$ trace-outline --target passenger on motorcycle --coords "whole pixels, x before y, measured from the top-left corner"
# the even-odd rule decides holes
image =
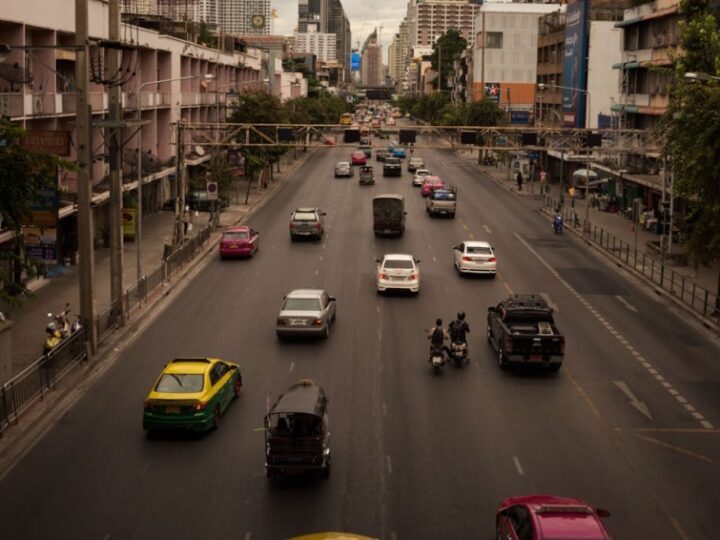
[[[457,319],[452,322],[449,327],[450,338],[452,343],[465,343],[467,348],[467,335],[470,331],[469,325],[465,319],[465,312],[460,311],[457,315]]]
[[[445,340],[449,338],[448,332],[443,327],[442,319],[438,318],[435,325],[429,332],[428,337],[431,341],[430,349],[431,353],[434,349],[440,348],[447,351],[447,347],[445,344]]]

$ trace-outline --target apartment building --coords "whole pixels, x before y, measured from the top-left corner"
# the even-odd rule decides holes
[[[450,29],[458,30],[469,43],[473,42],[476,32],[475,26],[477,14],[481,6],[468,0],[409,0],[407,9],[408,33],[409,46],[430,46],[441,35]]]
[[[377,86],[384,85],[385,80],[382,59],[382,51],[380,43],[378,41],[377,28],[368,36],[361,49],[361,74],[360,81],[362,86]]]
[[[552,88],[552,86],[562,86],[566,31],[564,10],[558,10],[540,17],[538,21],[537,77],[537,82],[551,86],[537,93],[535,112],[535,123],[539,126],[551,126],[558,127],[562,125],[562,93],[560,89]]]
[[[335,48],[336,54],[335,59],[344,71],[343,80],[349,80],[350,76],[349,63],[352,39],[349,21],[340,0],[298,0],[298,27],[297,31],[299,34],[311,32],[334,34],[336,39]]]
[[[245,53],[227,53],[207,48],[147,29],[122,25],[121,34],[133,40],[123,54],[127,80],[122,87],[122,103],[125,120],[135,120],[139,110],[142,126],[143,211],[149,213],[156,211],[174,195],[175,125],[181,119],[187,122],[223,121],[226,113],[225,104],[229,97],[245,89],[262,87],[263,63],[267,64],[267,53],[252,49]],[[20,79],[12,77],[6,70],[0,71],[0,114],[27,130],[53,134],[75,140],[75,110],[74,74],[76,58],[73,50],[75,26],[73,0],[25,0],[0,6],[0,42],[12,47],[6,64],[19,66]],[[106,136],[99,124],[108,115],[108,93],[97,77],[90,87],[90,104],[92,108],[92,139],[95,158],[92,163],[93,205],[96,241],[99,245],[105,241],[108,221],[108,172]],[[76,250],[76,212],[77,188],[74,171],[63,171],[59,178],[59,198],[56,257],[60,260]],[[123,182],[126,199],[137,189],[136,179],[138,162],[136,128],[127,128],[121,138],[127,141],[123,155]],[[103,0],[89,0],[91,42],[107,38],[108,4]],[[191,170],[206,159],[189,138],[186,145],[186,162]],[[102,48],[93,47],[91,61],[96,76],[104,54]],[[9,232],[0,233],[0,248],[13,237]],[[74,145],[70,143],[66,159],[71,161],[76,158]],[[214,77],[210,82],[203,78],[208,74]],[[152,81],[173,80],[155,84]]]
[[[318,61],[327,62],[336,60],[336,46],[337,42],[335,34],[314,31],[309,29],[306,33],[294,32],[293,52],[300,53],[311,53],[315,55]]]

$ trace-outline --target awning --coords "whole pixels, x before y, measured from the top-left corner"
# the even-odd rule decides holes
[[[612,65],[612,69],[632,69],[637,68],[641,66],[640,62],[634,61],[627,61],[629,62],[624,62],[616,63]]]
[[[679,5],[677,5],[664,9],[658,10],[654,12],[624,20],[616,23],[614,25],[615,28],[625,27],[645,21],[657,18],[676,13],[679,11]]]

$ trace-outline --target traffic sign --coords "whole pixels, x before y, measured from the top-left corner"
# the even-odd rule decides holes
[[[208,200],[218,200],[218,183],[214,181],[208,181],[206,184],[206,189],[208,197]]]

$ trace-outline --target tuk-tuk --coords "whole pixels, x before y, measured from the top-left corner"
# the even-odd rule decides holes
[[[327,399],[324,389],[310,380],[303,379],[286,390],[276,401],[266,414],[265,423],[266,459],[265,465],[267,477],[271,480],[276,480],[281,474],[302,474],[308,472],[318,472],[325,478],[329,477],[331,456],[329,445],[330,434],[327,413]]]
[[[361,166],[359,176],[359,185],[372,185],[376,182],[374,180],[373,167],[371,166]]]

